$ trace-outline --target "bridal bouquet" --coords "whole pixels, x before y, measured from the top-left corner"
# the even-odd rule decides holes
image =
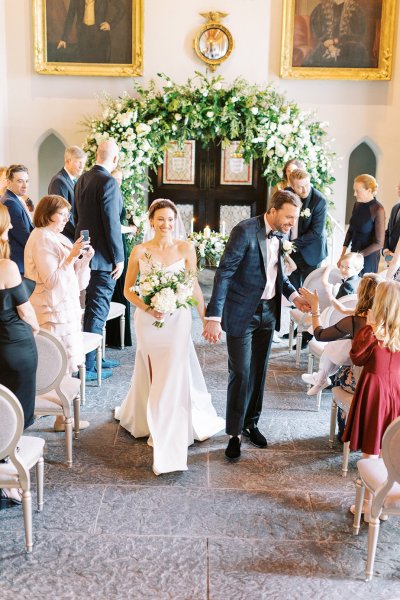
[[[152,265],[148,272],[138,285],[138,290],[145,304],[149,306],[149,309],[153,309],[159,312],[172,314],[178,308],[186,308],[197,305],[197,302],[193,296],[194,277],[191,273],[184,270],[176,272],[169,272],[162,266]],[[157,320],[152,324],[159,328],[163,327],[164,320]]]

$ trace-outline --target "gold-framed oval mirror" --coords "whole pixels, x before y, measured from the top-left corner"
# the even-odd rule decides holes
[[[228,58],[234,47],[233,39],[230,31],[219,22],[208,22],[200,28],[194,40],[194,48],[197,56],[213,70]]]

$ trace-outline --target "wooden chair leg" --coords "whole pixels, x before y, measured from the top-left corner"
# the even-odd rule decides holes
[[[86,388],[86,366],[84,362],[83,364],[78,366],[79,370],[80,386],[80,396],[81,406],[85,405],[86,395],[85,396]]]
[[[296,367],[300,367],[300,358],[302,339],[302,331],[300,330],[300,326],[298,325],[296,341]]]
[[[122,314],[120,318],[120,341],[121,349],[124,349],[125,345],[124,341],[125,339],[125,314]]]
[[[28,491],[23,491],[22,498],[22,503],[24,523],[25,530],[26,550],[28,553],[32,552],[33,545],[32,530],[32,502],[31,493],[28,489]]]
[[[318,411],[320,410],[322,395],[322,390],[321,390],[317,393],[316,398],[316,410]]]
[[[313,373],[314,357],[312,353],[310,351],[308,354],[308,361],[307,372],[308,374],[312,374]]]
[[[289,330],[288,348],[288,352],[291,353],[293,348],[293,343],[294,327],[294,323],[293,319],[290,319]]]
[[[65,430],[66,442],[67,466],[69,469],[72,465],[72,418],[71,416],[67,418],[65,418]]]
[[[377,544],[379,533],[380,521],[379,517],[370,517],[368,533],[368,551],[366,568],[365,573],[367,582],[372,580],[373,575],[373,570],[376,552]]]
[[[353,524],[353,535],[358,535],[360,527],[361,514],[362,508],[365,492],[365,487],[361,479],[358,479],[356,483],[356,491],[355,506],[355,510]]]
[[[36,467],[36,476],[37,498],[37,508],[40,513],[43,509],[43,494],[44,472],[44,461],[43,456],[37,461]]]
[[[342,477],[346,477],[348,472],[348,465],[350,449],[350,442],[345,442],[343,445],[343,452],[342,473]]]
[[[80,431],[79,427],[80,419],[80,399],[78,395],[75,399],[74,397],[73,405],[74,419],[75,428],[74,426],[74,435],[75,439],[78,439]]]
[[[330,421],[330,425],[329,444],[330,448],[333,448],[334,444],[334,440],[336,431],[337,413],[337,405],[334,399],[332,398],[331,410]]]
[[[105,357],[106,338],[106,323],[103,328],[102,337],[102,356]]]

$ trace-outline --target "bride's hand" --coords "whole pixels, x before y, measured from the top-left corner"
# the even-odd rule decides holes
[[[166,317],[168,313],[163,313],[154,309],[152,309],[145,311],[147,312],[151,315],[157,320],[161,321],[162,320]]]

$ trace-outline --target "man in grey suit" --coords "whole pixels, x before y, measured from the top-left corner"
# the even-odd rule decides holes
[[[220,340],[222,329],[227,335],[229,376],[227,396],[226,423],[226,432],[231,436],[225,453],[228,459],[236,459],[240,457],[241,435],[246,435],[255,446],[262,448],[267,446],[267,440],[257,427],[262,408],[265,377],[274,329],[280,329],[281,297],[282,293],[302,311],[309,311],[309,306],[292,285],[284,273],[284,255],[282,234],[288,234],[298,219],[301,205],[299,197],[291,191],[277,191],[272,198],[267,213],[241,222],[233,228],[215,277],[211,299],[207,307],[203,336],[212,344]]]
[[[74,242],[75,238],[74,209],[74,188],[77,181],[82,173],[86,163],[86,154],[79,146],[71,146],[65,150],[64,157],[64,166],[51,180],[48,187],[48,194],[61,196],[67,200],[71,206],[70,218],[64,228],[63,233],[70,241]]]
[[[117,167],[119,151],[115,140],[110,139],[101,142],[98,147],[95,166],[80,177],[75,188],[75,208],[76,238],[80,237],[80,230],[89,230],[91,244],[95,251],[91,264],[91,276],[86,292],[86,304],[84,316],[83,331],[102,334],[109,310],[112,296],[117,279],[121,276],[124,266],[124,255],[121,232],[120,216],[123,204],[121,193],[117,182],[111,173]],[[88,379],[95,379],[95,351],[87,354],[86,363]],[[103,368],[116,366],[120,363],[115,361],[103,361]],[[112,372],[102,371],[103,378],[110,376]]]

